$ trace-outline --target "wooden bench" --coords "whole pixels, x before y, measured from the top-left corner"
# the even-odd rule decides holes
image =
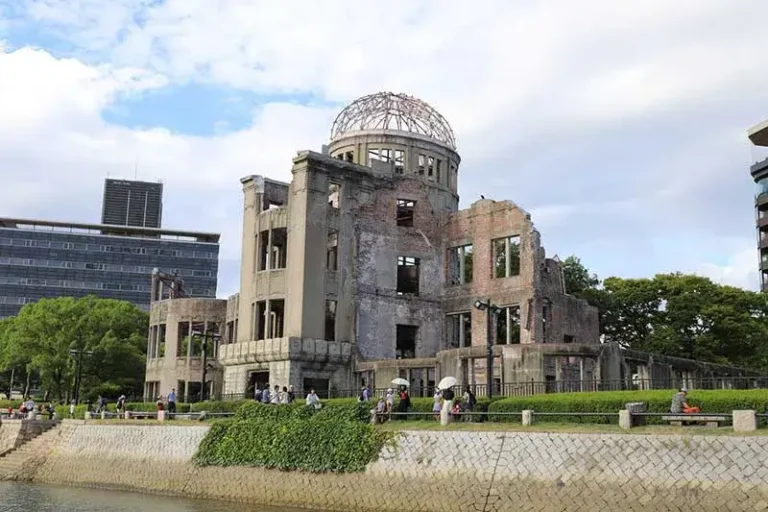
[[[681,427],[685,424],[695,423],[702,424],[709,428],[716,428],[720,426],[720,423],[726,422],[729,418],[726,416],[710,416],[702,415],[680,414],[671,414],[662,417],[662,421],[667,421],[672,426],[676,426]]]

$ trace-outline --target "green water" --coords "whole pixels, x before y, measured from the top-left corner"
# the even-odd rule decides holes
[[[299,511],[283,508],[274,508],[255,505],[229,504],[230,503],[148,495],[135,493],[80,488],[76,488],[7,482],[0,482],[0,512],[279,512],[297,512]]]

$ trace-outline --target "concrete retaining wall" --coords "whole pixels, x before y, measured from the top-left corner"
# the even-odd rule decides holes
[[[23,420],[15,419],[3,419],[0,423],[0,456],[1,456],[35,437],[51,427],[55,423],[50,421]]]
[[[84,424],[78,426],[53,449],[33,480],[49,483],[123,488],[274,505],[311,507],[336,510],[432,510],[436,511],[567,510],[764,510],[768,504],[768,437],[605,435],[471,432],[407,432],[363,473],[337,475],[271,471],[258,468],[196,468],[189,462],[208,426],[116,426]]]

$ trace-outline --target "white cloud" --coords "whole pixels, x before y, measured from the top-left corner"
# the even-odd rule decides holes
[[[735,286],[756,291],[759,290],[759,274],[757,270],[758,260],[757,250],[753,244],[745,244],[744,248],[735,253],[730,256],[724,265],[717,265],[710,263],[704,263],[697,269],[692,270],[697,274],[708,277],[717,283]]]

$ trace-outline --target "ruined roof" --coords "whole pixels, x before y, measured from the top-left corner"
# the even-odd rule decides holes
[[[332,126],[331,133],[331,142],[354,132],[372,130],[402,132],[406,134],[414,134],[430,138],[455,150],[456,146],[455,135],[447,120],[436,110],[427,103],[417,98],[403,94],[387,92],[381,92],[356,99],[339,113]]]

